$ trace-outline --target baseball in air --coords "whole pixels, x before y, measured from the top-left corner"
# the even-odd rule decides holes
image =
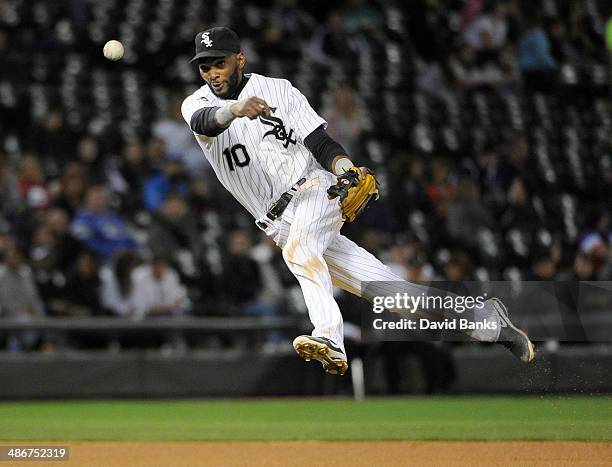
[[[104,45],[103,52],[104,56],[108,59],[114,61],[120,60],[124,54],[124,48],[121,42],[114,40],[110,40]]]

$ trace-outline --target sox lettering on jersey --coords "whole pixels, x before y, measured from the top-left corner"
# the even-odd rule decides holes
[[[294,137],[292,140],[292,136],[294,132],[291,128],[288,134],[286,130],[283,121],[279,118],[271,116],[267,117],[259,116],[259,120],[266,125],[274,127],[265,133],[264,132],[263,138],[264,138],[272,134],[276,139],[284,142],[284,147],[287,148],[291,144],[296,145],[297,141]]]

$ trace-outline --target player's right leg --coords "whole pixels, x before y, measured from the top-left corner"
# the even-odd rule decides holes
[[[324,254],[334,285],[358,296],[362,296],[362,282],[370,282],[363,298],[372,301],[375,296],[392,296],[398,293],[417,296],[423,293],[428,294],[429,288],[421,285],[408,282],[397,275],[373,255],[349,239],[339,234],[330,243]],[[462,317],[475,321],[492,321],[497,323],[496,329],[476,329],[464,331],[472,339],[483,342],[497,342],[508,348],[517,358],[526,363],[532,361],[535,356],[533,345],[525,333],[513,325],[509,319],[505,306],[497,299],[490,299],[485,302],[485,308],[472,312],[464,313]],[[443,317],[457,318],[455,314],[451,311],[444,314]]]

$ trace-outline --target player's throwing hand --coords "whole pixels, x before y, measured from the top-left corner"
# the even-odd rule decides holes
[[[231,105],[230,110],[235,117],[247,117],[252,120],[257,118],[260,115],[267,117],[271,115],[271,109],[265,100],[254,96],[247,99],[242,100]]]

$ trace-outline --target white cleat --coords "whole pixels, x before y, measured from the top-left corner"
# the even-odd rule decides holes
[[[299,356],[303,358],[307,362],[313,360],[319,361],[327,373],[344,375],[348,369],[347,357],[343,351],[335,345],[331,340],[321,337],[315,337],[306,335],[302,335],[295,338],[293,342],[293,346]]]
[[[533,343],[531,342],[526,333],[514,326],[509,318],[507,309],[503,303],[498,298],[491,298],[490,300],[499,316],[501,325],[500,333],[497,342],[507,348],[519,359],[525,363],[529,363],[533,361],[536,355]]]

